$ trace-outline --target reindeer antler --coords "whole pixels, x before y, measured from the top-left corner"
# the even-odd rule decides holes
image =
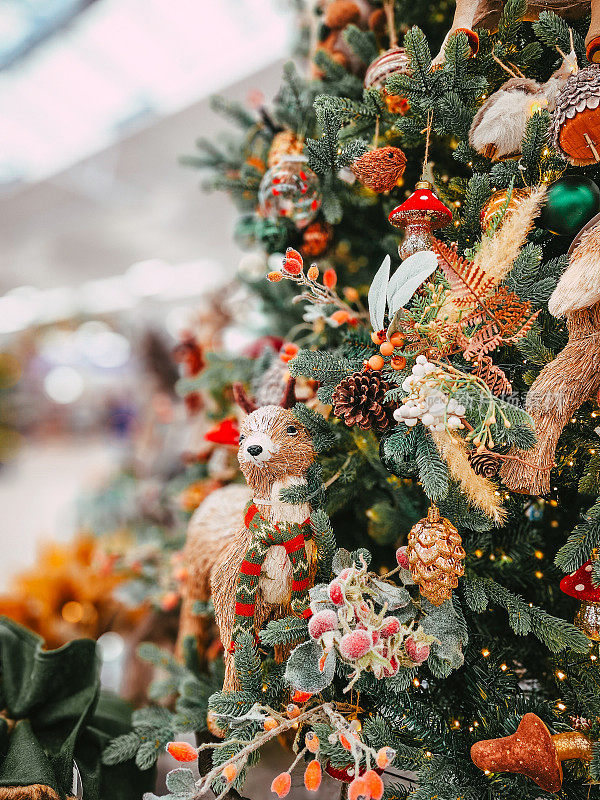
[[[233,394],[235,402],[245,411],[249,414],[256,410],[258,407],[255,402],[248,397],[241,382],[237,382],[233,384]]]
[[[295,378],[291,377],[288,380],[283,397],[279,404],[282,408],[287,409],[292,408],[296,404],[297,400],[295,393]]]

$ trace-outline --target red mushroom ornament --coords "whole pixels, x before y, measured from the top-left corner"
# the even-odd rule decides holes
[[[576,626],[590,639],[594,641],[600,641],[600,588],[592,583],[593,566],[591,561],[586,561],[578,570],[562,579],[560,583],[560,589],[566,594],[580,600],[581,604],[574,621]]]
[[[527,776],[546,792],[558,792],[562,784],[562,761],[571,759],[592,760],[592,744],[589,738],[579,731],[572,731],[551,735],[543,721],[533,713],[528,713],[523,716],[515,733],[509,736],[476,742],[471,749],[471,759],[476,766],[487,773],[496,772],[518,773]]]
[[[416,184],[416,189],[405,202],[393,209],[389,216],[389,220],[394,226],[405,230],[405,235],[398,249],[399,255],[403,260],[417,252],[431,249],[432,229],[444,227],[452,220],[452,212],[439,199],[432,190],[432,184],[427,181],[421,181]]]

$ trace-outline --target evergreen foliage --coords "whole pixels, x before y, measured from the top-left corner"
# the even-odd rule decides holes
[[[334,304],[307,305],[291,282],[248,281],[267,319],[268,332],[289,338],[301,347],[287,367],[300,384],[319,387],[308,405],[298,403],[294,413],[312,435],[320,466],[305,490],[286,490],[281,497],[289,503],[311,502],[319,584],[366,555],[375,572],[395,568],[395,548],[406,543],[409,530],[433,501],[459,531],[466,551],[465,572],[451,601],[434,610],[410,583],[401,589],[428,612],[424,626],[434,639],[429,659],[420,667],[404,664],[396,676],[381,681],[364,673],[352,697],[343,694],[345,674],[340,666],[310,702],[336,701],[358,707],[364,739],[375,748],[391,745],[398,752],[392,769],[402,771],[401,785],[387,784],[384,799],[534,800],[544,795],[532,781],[513,774],[485,775],[470,762],[470,747],[476,740],[513,734],[522,715],[532,710],[553,730],[570,730],[576,717],[591,721],[594,737],[599,738],[598,649],[571,623],[577,604],[559,592],[560,572],[574,572],[600,547],[600,500],[589,506],[600,490],[600,453],[595,400],[584,404],[566,427],[558,446],[551,493],[541,499],[510,493],[498,482],[496,495],[504,501],[507,519],[500,525],[468,501],[424,425],[388,427],[384,434],[347,426],[328,411],[336,386],[378,352],[365,326],[368,289],[385,254],[397,265],[396,250],[401,234],[386,221],[391,209],[405,200],[421,176],[426,134],[430,125],[429,158],[437,194],[453,211],[452,223],[435,234],[471,259],[482,245],[481,213],[494,191],[523,189],[542,180],[550,184],[564,173],[600,179],[600,167],[570,168],[549,145],[550,112],[545,108],[529,116],[519,156],[495,162],[472,150],[468,133],[478,108],[508,77],[500,63],[544,83],[560,64],[556,47],[569,51],[571,30],[580,65],[584,64],[586,19],[568,22],[545,10],[534,23],[526,21],[526,0],[506,0],[495,32],[480,31],[480,50],[473,59],[463,31],[448,38],[441,67],[432,70],[432,60],[449,28],[450,5],[419,0],[395,0],[396,27],[410,60],[411,73],[389,75],[384,92],[363,86],[364,69],[391,42],[353,24],[345,29],[344,40],[361,66],[347,69],[322,48],[314,56],[317,78],[306,80],[294,65],[285,65],[283,84],[270,111],[258,116],[220,100],[216,106],[243,131],[237,144],[198,142],[199,153],[185,161],[211,172],[210,186],[229,192],[244,216],[247,242],[271,255],[303,246],[303,233],[288,220],[268,220],[256,212],[258,188],[274,132],[285,127],[302,139],[308,164],[319,175],[322,205],[318,220],[334,226],[328,251],[315,259],[320,270],[335,269],[339,298],[350,301],[359,325],[331,323]],[[308,640],[307,620],[288,616],[268,622],[260,633],[259,649],[248,638],[235,647],[240,691],[205,695],[212,684],[166,660],[167,676],[152,695],[177,693],[175,712],[149,709],[136,718],[133,733],[114,741],[105,758],[150,764],[176,724],[203,726],[199,716],[209,707],[227,727],[226,745],[215,750],[215,763],[223,763],[260,731],[252,709],[267,699],[275,709],[285,708],[290,695],[279,653],[301,643],[289,671],[302,674],[302,655],[314,680],[317,651]],[[524,336],[499,351],[498,362],[510,379],[514,394],[483,399],[479,384],[460,391],[473,426],[485,423],[492,400],[497,414],[489,429],[497,452],[504,456],[512,446],[526,450],[536,441],[523,398],[534,379],[567,343],[565,325],[548,314],[546,304],[566,265],[569,241],[540,228],[533,229],[502,284],[539,314]],[[378,195],[348,176],[348,166],[372,146],[399,145],[408,157],[402,185]],[[246,358],[210,355],[207,369],[197,378],[179,384],[181,395],[198,388],[209,390],[223,415],[229,410],[231,381],[261,380],[264,368]],[[326,723],[317,724],[321,757],[335,767],[347,767],[353,760]],[[561,798],[573,800],[596,796],[581,765],[566,767]],[[435,320],[426,288],[405,303],[400,318]],[[409,368],[383,371],[391,409],[402,399]],[[600,754],[596,744],[589,775],[600,781]],[[171,779],[173,794],[189,780],[185,774]],[[394,110],[389,97],[407,100],[402,112]],[[457,357],[455,363],[468,372],[473,365]]]

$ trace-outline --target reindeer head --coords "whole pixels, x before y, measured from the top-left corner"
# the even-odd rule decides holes
[[[309,432],[298,421],[289,406],[294,403],[294,392],[293,381],[289,381],[285,396],[280,405],[269,405],[258,407],[247,397],[239,384],[234,385],[234,394],[237,402],[248,414],[241,424],[240,431],[238,457],[241,470],[250,486],[254,488],[264,490],[274,482],[290,477],[303,477],[315,458],[315,453]]]

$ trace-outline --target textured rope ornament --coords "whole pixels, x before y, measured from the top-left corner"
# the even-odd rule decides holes
[[[546,365],[534,382],[527,395],[526,408],[533,419],[537,438],[537,445],[530,451],[515,450],[510,452],[511,460],[506,460],[499,472],[503,481],[510,490],[539,495],[550,491],[550,472],[554,465],[556,448],[561,432],[577,410],[587,399],[594,398],[600,389],[600,282],[598,278],[600,258],[600,227],[596,226],[585,233],[571,255],[570,263],[552,295],[548,306],[550,313],[557,317],[566,316],[569,338],[566,346],[553,361]]]

